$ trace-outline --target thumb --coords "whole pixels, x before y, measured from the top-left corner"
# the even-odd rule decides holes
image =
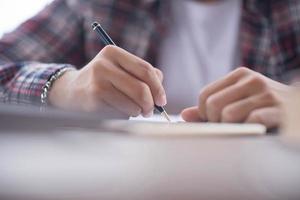
[[[181,117],[187,122],[198,122],[202,121],[199,114],[199,110],[198,107],[192,107],[184,109],[181,113]]]

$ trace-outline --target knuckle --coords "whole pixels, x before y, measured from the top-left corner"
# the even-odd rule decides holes
[[[212,96],[208,98],[206,102],[206,107],[210,110],[216,110],[218,109],[220,104],[219,103],[218,99],[216,97]]]
[[[199,99],[199,103],[202,104],[206,104],[207,98],[207,91],[208,90],[204,89],[200,91]]]
[[[278,102],[276,94],[270,90],[268,90],[264,92],[263,94],[263,98],[266,102],[275,103],[273,102],[277,103]]]
[[[101,74],[107,71],[109,63],[107,60],[103,59],[98,59],[94,61],[92,66],[91,67],[91,71],[93,76],[97,76],[100,72]]]
[[[218,97],[214,96],[210,96],[207,100],[206,103],[206,107],[207,117],[209,121],[215,122],[219,122],[221,119],[222,106]]]
[[[153,67],[152,66],[152,65],[146,62],[144,62],[143,65],[143,70],[144,68],[143,72],[143,76],[146,78],[151,78],[155,76],[156,76],[155,68]]]
[[[218,100],[214,97],[210,97],[207,99],[206,106],[207,119],[212,122],[219,122],[221,117],[221,112],[220,112],[221,110],[219,106]]]
[[[252,87],[257,89],[258,90],[265,90],[267,88],[267,84],[265,80],[260,75],[256,74],[254,74],[254,75],[250,77],[246,83],[246,85],[248,85]]]
[[[221,115],[222,121],[227,122],[235,122],[235,118],[236,114],[234,110],[230,108],[225,108],[224,110],[223,108]]]
[[[263,84],[264,84],[264,83],[263,79],[259,76],[258,75],[254,75],[249,79],[249,83],[252,84],[260,84],[258,85]]]
[[[155,67],[156,72],[161,76],[163,76],[163,75],[162,71],[156,68]]]
[[[157,69],[155,69],[156,72],[159,77],[159,78],[162,82],[164,78],[164,76],[161,70]]]
[[[257,111],[252,111],[249,117],[250,121],[253,123],[262,123],[263,121],[263,117],[261,113]]]
[[[107,55],[112,55],[116,49],[116,47],[112,45],[108,45],[104,47],[101,51],[102,54]]]
[[[235,71],[234,69],[234,74],[236,74],[242,76],[243,76],[248,74],[252,71],[246,67],[238,67]]]
[[[99,71],[100,67],[98,66],[101,66],[102,63],[100,62],[102,61],[96,60],[94,61],[93,62],[91,66],[90,64],[89,71],[91,76],[94,77],[97,73],[98,75]]]

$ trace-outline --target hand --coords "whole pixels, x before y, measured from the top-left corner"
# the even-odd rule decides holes
[[[92,61],[79,71],[68,71],[59,79],[54,84],[49,96],[49,100],[51,104],[57,107],[71,110],[86,111],[91,112],[116,113],[121,117],[137,116],[141,114],[148,116],[153,113],[154,103],[159,106],[163,106],[167,103],[164,89],[162,85],[162,73],[145,61],[133,55],[122,49],[115,46],[106,46]]]
[[[246,122],[247,123],[260,123],[265,125],[269,128],[273,128],[278,126],[280,122],[281,112],[281,106],[287,93],[291,87],[272,80],[258,73],[243,67],[235,70],[225,77],[205,87],[200,94],[199,102],[199,106],[185,109],[182,113],[183,119],[190,122],[201,121],[217,122],[238,123]]]

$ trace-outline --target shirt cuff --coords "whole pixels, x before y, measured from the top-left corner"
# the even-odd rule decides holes
[[[71,65],[67,64],[54,64],[32,63],[24,63],[24,64],[14,78],[10,82],[7,86],[5,93],[5,102],[13,104],[33,105],[40,106],[42,105],[41,96],[43,92],[43,89],[46,84],[51,78],[55,74],[61,70],[66,68],[75,69],[75,67]]]

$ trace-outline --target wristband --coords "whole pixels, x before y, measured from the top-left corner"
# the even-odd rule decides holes
[[[44,86],[43,85],[41,96],[41,100],[42,106],[46,106],[48,105],[48,101],[49,93],[52,88],[53,85],[56,80],[57,80],[68,71],[74,70],[73,68],[69,68],[67,67],[59,70],[51,76]]]

